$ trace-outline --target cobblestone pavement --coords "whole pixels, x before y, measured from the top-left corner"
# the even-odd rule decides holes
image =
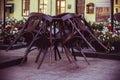
[[[22,65],[13,66],[8,68],[2,69],[0,71],[0,80],[120,80],[120,61],[114,60],[103,59],[95,58],[87,58],[90,63],[90,65],[88,65],[85,61],[83,57],[77,57],[78,60],[77,63],[79,66],[79,68],[75,65],[72,63],[71,65],[64,54],[62,52],[62,60],[54,61],[54,59],[52,63],[49,62],[48,56],[47,56],[40,69],[37,69],[38,63],[34,63],[37,53],[38,53],[36,49],[35,51],[33,51],[29,54],[27,63],[26,63]],[[25,49],[20,49],[16,50],[11,50],[8,52],[6,52],[2,50],[0,51],[0,55],[9,56],[23,56]]]

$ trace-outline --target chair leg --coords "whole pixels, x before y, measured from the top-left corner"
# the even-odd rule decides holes
[[[40,48],[40,50],[36,58],[35,63],[37,63],[41,54],[42,50],[42,48]]]
[[[43,53],[42,59],[41,60],[38,66],[38,70],[40,68],[42,64],[44,59],[45,59],[45,57],[48,51],[48,48],[46,48]]]
[[[56,47],[56,48],[58,55],[59,59],[62,59],[60,53],[58,49],[58,47]]]
[[[55,61],[57,61],[57,58],[56,47],[54,47],[54,51]]]
[[[16,43],[14,42],[18,42],[17,41],[20,37],[22,34],[21,32],[15,39],[8,47],[6,50],[7,51]]]
[[[83,56],[88,65],[90,64],[87,59],[84,53],[81,51],[81,53]]]
[[[73,48],[71,48],[73,57],[74,57],[74,60],[77,61],[77,59],[75,55],[73,53],[75,52]]]
[[[69,21],[78,33],[86,43],[93,51],[96,51],[94,47],[92,46],[84,36],[76,26],[77,25],[73,24],[73,23],[69,18]]]
[[[55,55],[55,60],[57,60],[57,52],[58,54],[59,59],[61,59],[61,56],[59,51],[57,47],[57,46],[54,47]]]
[[[77,63],[75,61],[72,55],[69,50],[68,50],[66,46],[64,46],[66,52],[71,58],[73,63],[78,67],[79,67]]]
[[[21,63],[24,63],[25,59],[26,59],[28,54],[31,50],[31,48],[38,35],[38,33],[37,33],[31,42],[26,51],[25,54]]]
[[[21,64],[25,63],[27,60],[27,55],[29,54],[29,50],[28,52],[27,50],[21,62]]]
[[[80,50],[82,49],[79,45],[78,49],[79,49],[81,53],[88,65],[90,64],[87,59],[85,54],[83,54],[85,53]]]
[[[72,61],[69,56],[68,53],[67,49],[64,47],[65,52],[66,56],[68,59],[71,64],[72,62]]]

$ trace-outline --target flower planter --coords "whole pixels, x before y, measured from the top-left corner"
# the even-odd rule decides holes
[[[95,51],[101,52],[105,52],[106,51],[98,42],[94,41],[93,43],[92,41],[92,46],[97,50]],[[107,43],[105,42],[104,41],[103,45],[107,46]]]
[[[120,41],[118,42],[114,42],[112,45],[114,48],[113,52],[117,53],[120,52]]]
[[[0,40],[0,49],[3,50],[7,49],[10,44],[9,38],[8,40],[7,38],[4,42],[4,40]],[[14,44],[11,48],[11,50],[15,49],[22,48],[27,46],[26,43],[22,42],[18,42]]]

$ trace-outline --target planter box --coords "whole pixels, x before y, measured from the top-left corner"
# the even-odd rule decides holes
[[[0,69],[1,69],[13,66],[20,64],[23,58],[24,57],[13,56],[7,57],[9,56],[0,56]]]
[[[28,46],[26,44],[22,42],[19,42],[15,44],[11,47],[11,50],[16,49],[22,48]],[[0,43],[0,49],[2,50],[6,50],[8,48],[9,44],[6,44]]]
[[[120,42],[115,42],[111,45],[111,49],[113,46],[114,49],[110,51],[110,53],[114,53],[112,52],[116,53],[120,52]],[[99,43],[95,42],[93,42],[92,45],[98,52],[105,52],[105,50]],[[102,43],[106,46],[107,46],[107,43]]]
[[[113,52],[117,53],[120,52],[120,42],[114,42],[112,45],[114,48]]]

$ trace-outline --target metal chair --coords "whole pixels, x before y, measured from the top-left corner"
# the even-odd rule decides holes
[[[85,19],[81,18],[80,15],[77,15],[73,13],[65,13],[60,15],[54,16],[50,16],[45,14],[39,13],[31,13],[23,28],[16,39],[14,40],[8,48],[7,50],[11,48],[11,46],[21,37],[19,36],[29,37],[28,34],[28,33],[32,33],[33,37],[32,36],[30,42],[29,39],[27,40],[28,46],[25,52],[25,54],[21,63],[24,63],[27,58],[28,55],[32,50],[37,49],[39,50],[39,52],[36,58],[35,62],[38,62],[39,58],[40,60],[38,66],[38,70],[42,64],[44,60],[46,55],[48,52],[49,50],[50,62],[52,61],[52,50],[54,50],[55,58],[56,61],[57,59],[57,54],[60,60],[61,58],[61,56],[58,47],[61,47],[65,53],[65,54],[71,64],[72,61],[76,66],[78,66],[76,62],[76,56],[74,56],[75,51],[74,51],[75,49],[79,51],[83,56],[86,62],[89,64],[89,63],[85,55],[81,50],[82,50],[82,44],[81,42],[83,42],[83,44],[86,44],[86,46],[91,48],[93,51],[97,51],[95,49],[89,41],[87,36],[84,34],[87,33],[94,39],[104,48],[106,49],[106,48],[93,34],[89,28]],[[57,29],[58,31],[55,30]],[[37,48],[32,48],[35,47]],[[40,55],[43,54],[42,56]]]
[[[93,31],[90,27],[87,22],[84,18],[84,17],[77,15],[79,16],[78,19],[77,18],[75,22],[78,27],[81,31],[83,31],[84,36],[88,39],[87,40],[92,40],[97,42],[99,46],[100,45],[104,50],[104,51],[108,51],[109,52],[108,48],[104,45],[102,44],[104,43],[100,42],[100,39],[99,41],[95,35],[94,35]],[[92,41],[88,41],[90,42]],[[92,44],[93,43],[91,43],[91,44]],[[95,47],[94,46],[94,48],[95,48]]]

